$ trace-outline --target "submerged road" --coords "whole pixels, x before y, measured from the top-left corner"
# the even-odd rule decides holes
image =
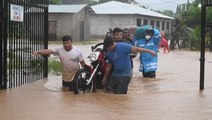
[[[128,93],[127,95],[118,95],[106,93],[104,91],[100,90],[94,93],[80,94],[76,96],[73,92],[65,91],[61,91],[61,76],[50,76],[45,79],[19,87],[0,91],[0,120],[212,120],[212,82],[211,78],[212,70],[212,52],[206,52],[205,71],[205,91],[199,91],[199,76],[200,64],[199,60],[200,56],[200,52],[182,51],[172,51],[168,54],[164,54],[161,49],[159,55],[159,68],[157,72],[157,79],[143,79],[141,74],[138,70],[139,63],[138,56],[134,59],[134,74],[133,79],[130,83]],[[85,60],[90,52],[90,45],[78,45],[77,47],[81,48],[84,53]]]

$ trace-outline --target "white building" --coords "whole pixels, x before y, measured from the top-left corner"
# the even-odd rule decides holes
[[[118,27],[123,28],[128,26],[132,26],[151,25],[160,28],[161,31],[165,31],[169,33],[171,32],[171,22],[173,18],[165,15],[142,8],[138,6],[120,2],[113,1],[91,6],[87,6],[86,4],[70,5],[49,5],[49,36],[50,40],[61,40],[62,36],[66,34],[71,35],[74,40],[87,40],[95,38],[104,38],[106,34],[109,30],[109,28],[114,29],[112,28]]]
[[[104,3],[92,6],[91,5],[90,16],[90,35],[93,37],[100,37],[105,36],[105,35],[108,31],[109,28],[114,29],[112,28],[118,27],[123,28],[127,26],[136,26],[147,25],[151,25],[158,28],[162,31],[167,31],[170,35],[171,29],[171,22],[174,18],[143,8],[139,7],[139,6],[115,1],[111,1],[111,2]]]

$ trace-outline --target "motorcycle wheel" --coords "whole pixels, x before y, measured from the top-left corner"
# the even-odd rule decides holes
[[[80,69],[76,74],[74,78],[75,87],[74,89],[74,93],[77,94],[93,92],[93,80],[91,80],[91,81],[87,86],[87,81],[88,81],[91,75],[90,72],[84,69]]]

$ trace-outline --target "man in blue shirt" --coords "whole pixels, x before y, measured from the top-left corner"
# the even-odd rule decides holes
[[[113,38],[109,37],[106,37],[104,41],[104,46],[107,50],[108,49],[107,57],[108,61],[105,72],[104,77],[102,81],[103,85],[106,85],[108,77],[112,67],[114,67],[113,68],[110,80],[107,85],[106,88],[116,94],[127,94],[129,81],[130,81],[130,77],[132,73],[130,58],[130,55],[131,51],[139,52],[147,52],[154,56],[157,54],[154,51],[146,49],[135,47],[134,47],[127,43],[121,42],[114,43]]]

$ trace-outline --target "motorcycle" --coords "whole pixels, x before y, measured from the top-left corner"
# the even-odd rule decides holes
[[[85,65],[84,68],[80,69],[76,74],[74,78],[74,82],[75,86],[74,91],[75,94],[79,94],[89,92],[95,92],[97,88],[98,89],[103,89],[102,80],[104,76],[106,65],[106,53],[107,53],[106,49],[104,49],[103,43],[99,43],[94,46],[91,46],[92,53],[88,56],[88,57],[90,61],[90,65]]]

